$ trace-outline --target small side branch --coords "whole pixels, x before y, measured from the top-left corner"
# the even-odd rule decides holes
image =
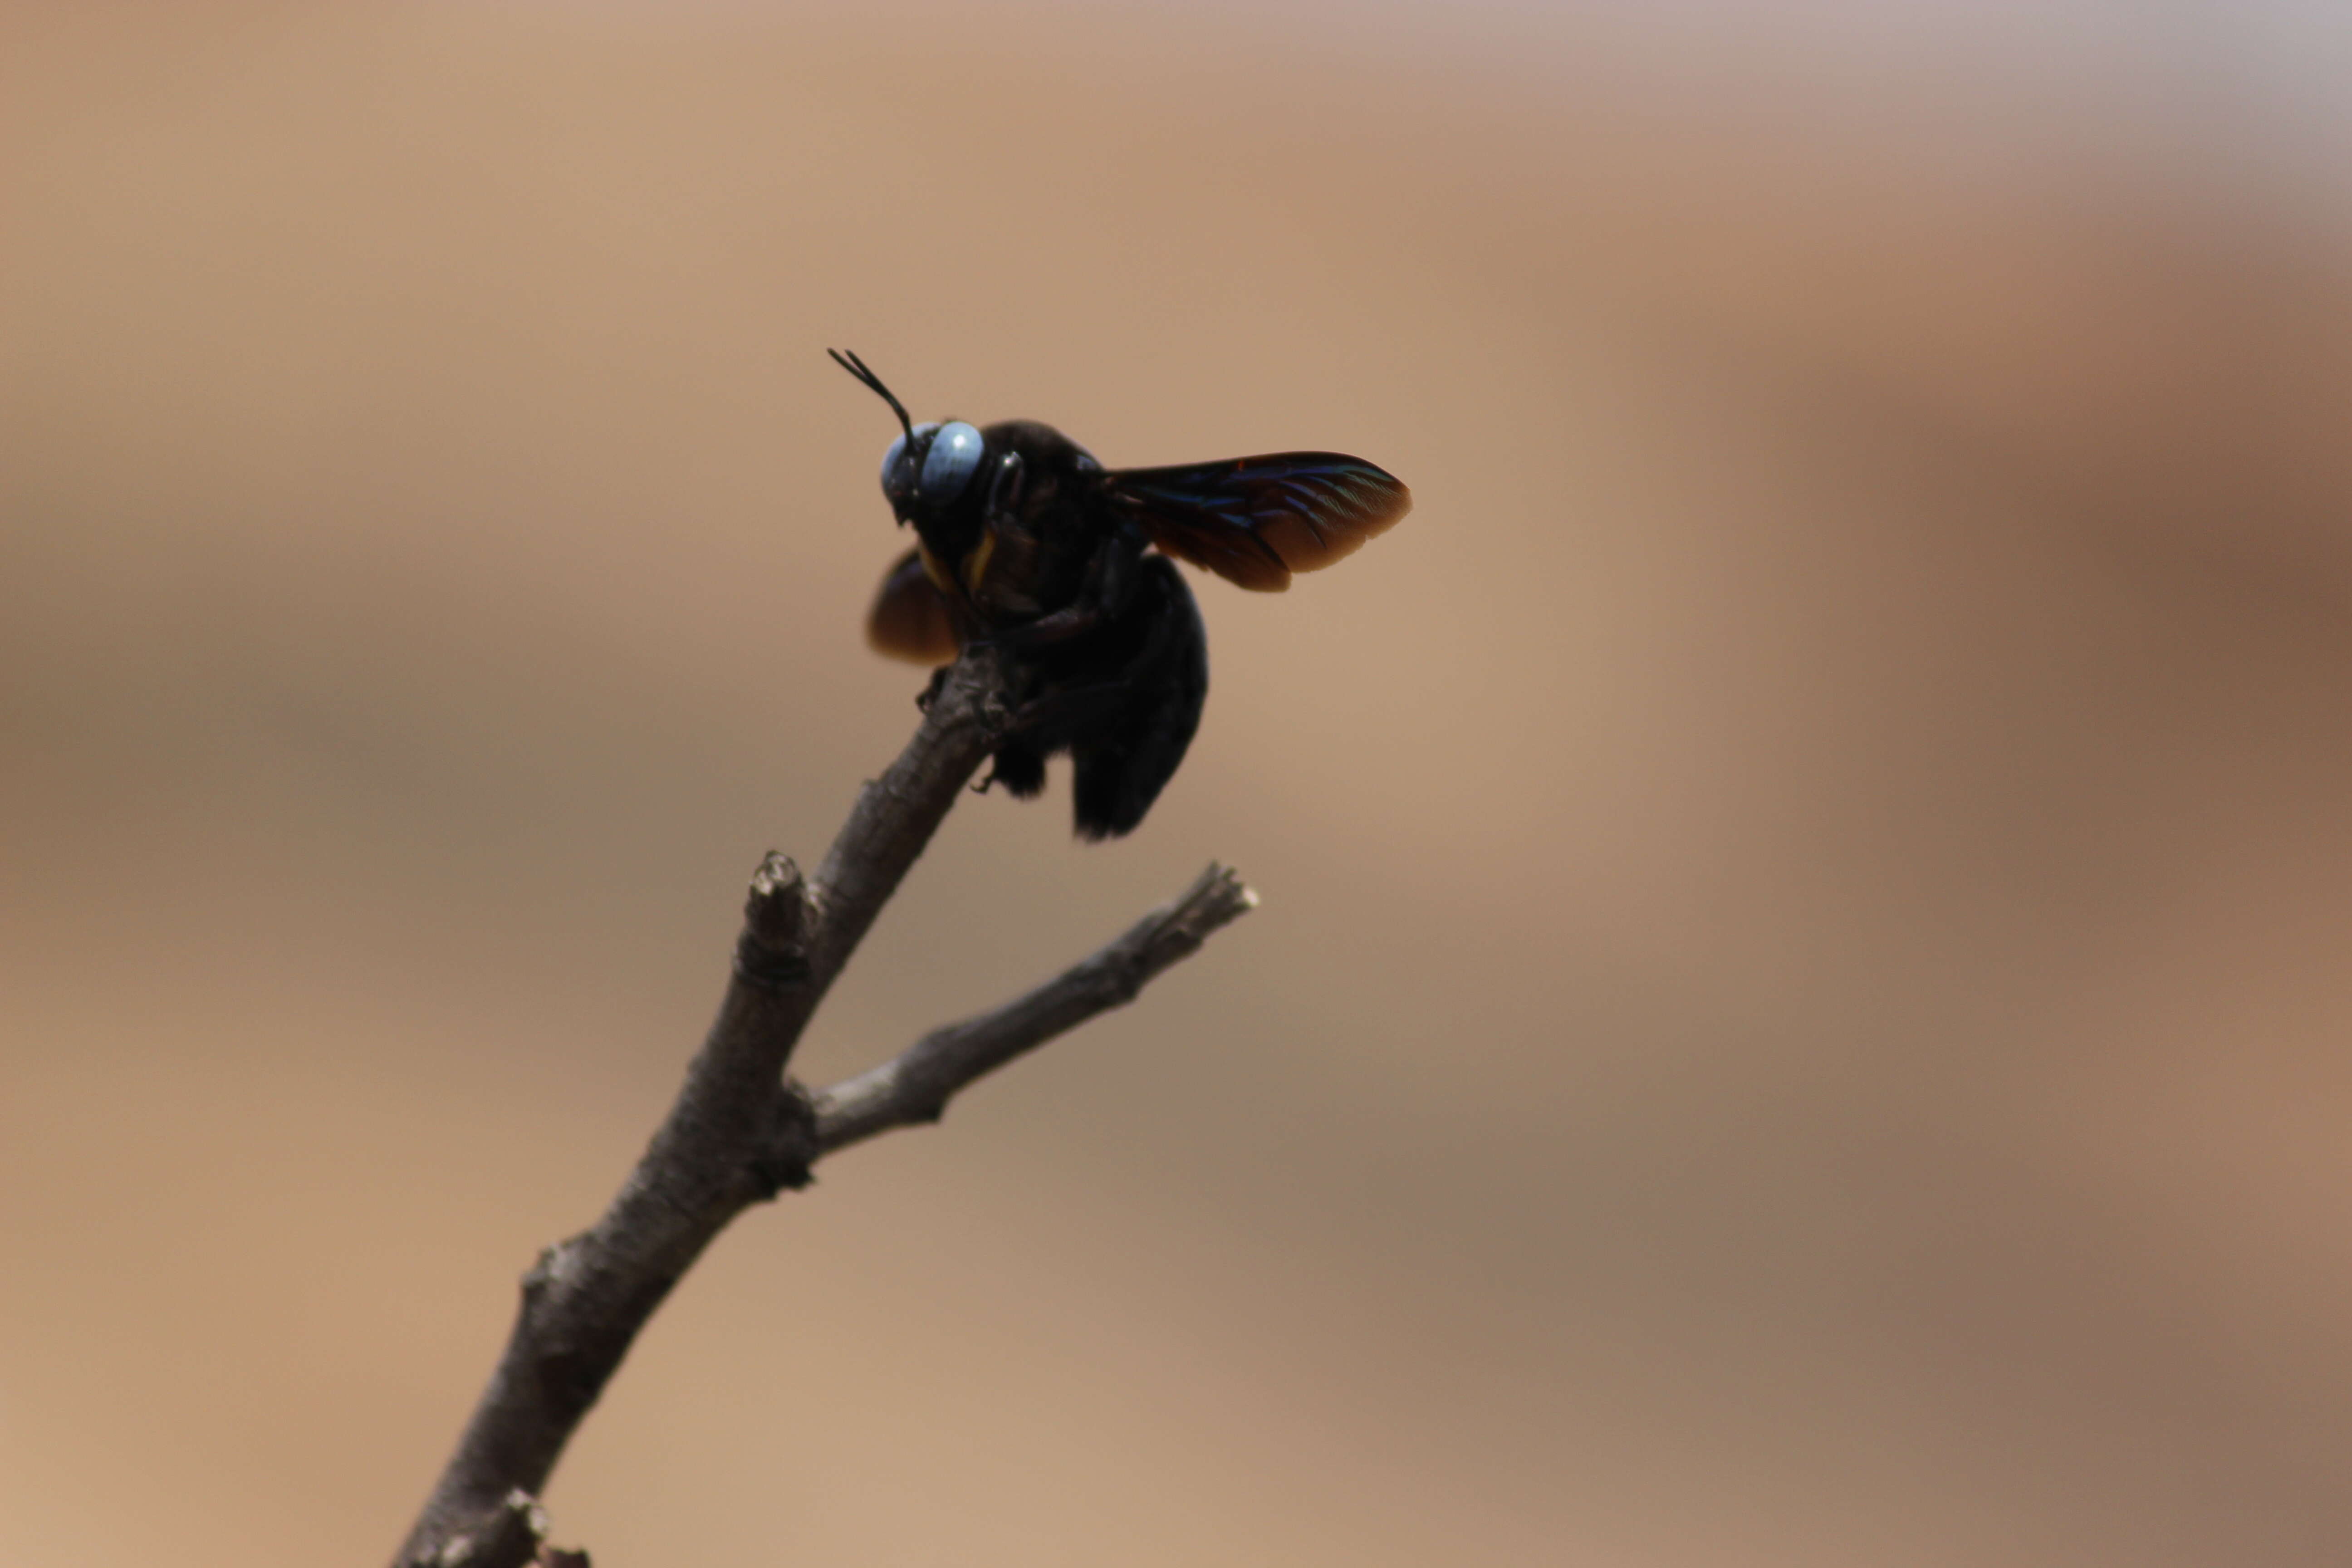
[[[1256,897],[1230,869],[1213,864],[1175,900],[1154,910],[1123,935],[1053,980],[988,1013],[933,1031],[892,1060],[820,1092],[815,1099],[815,1143],[820,1155],[833,1152],[889,1130],[938,1121],[955,1094],[983,1076],[1095,1016],[1133,1000],[1149,981],[1199,949],[1207,937],[1256,906]]]

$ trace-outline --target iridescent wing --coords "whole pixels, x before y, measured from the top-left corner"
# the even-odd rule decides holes
[[[952,662],[960,650],[947,601],[927,574],[917,551],[910,550],[892,567],[880,586],[868,616],[867,632],[870,646],[887,656],[931,666]]]
[[[1411,507],[1411,493],[1402,482],[1370,463],[1343,454],[1295,451],[1180,467],[1116,470],[1104,476],[1103,497],[1111,506],[1134,517],[1163,552],[1214,572],[1248,590],[1282,591],[1294,573],[1318,570],[1346,557],[1402,518]]]

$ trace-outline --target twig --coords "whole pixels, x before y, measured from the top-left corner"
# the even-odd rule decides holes
[[[815,1098],[817,1152],[832,1153],[894,1128],[937,1121],[953,1097],[971,1082],[1096,1016],[1131,1001],[1150,979],[1199,949],[1208,936],[1255,906],[1256,897],[1230,869],[1212,864],[1177,900],[1152,911],[1122,936],[1055,979],[988,1013],[933,1031],[892,1060],[825,1089]]]
[[[509,1342],[449,1461],[395,1560],[395,1568],[516,1568],[564,1556],[543,1546],[546,1521],[532,1500],[639,1331],[711,1239],[746,1206],[806,1184],[814,1160],[896,1126],[937,1119],[953,1095],[976,1079],[1100,1012],[1131,1000],[1143,985],[1256,901],[1232,873],[1214,865],[1183,895],[1062,976],[993,1011],[931,1033],[896,1058],[812,1098],[784,1074],[793,1051],[822,997],[1003,731],[1003,669],[992,653],[961,658],[931,700],[919,731],[881,780],[866,784],[813,884],[784,857],[772,853],[753,878],[730,981],[716,1020],[662,1126],[603,1217],[590,1229],[548,1249],[522,1279],[522,1300]]]

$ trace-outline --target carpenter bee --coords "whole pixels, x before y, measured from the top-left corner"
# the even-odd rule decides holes
[[[1402,518],[1412,503],[1407,487],[1373,464],[1331,452],[1292,452],[1176,467],[1109,470],[1058,431],[1035,421],[913,423],[904,406],[855,353],[828,351],[835,361],[886,401],[903,426],[882,459],[881,486],[899,525],[913,525],[918,542],[886,575],[868,617],[868,641],[882,653],[937,667],[966,647],[991,643],[1013,656],[1016,708],[987,781],[1026,799],[1043,791],[1047,757],[1066,750],[1073,758],[1076,832],[1090,840],[1134,830],[1180,764],[1199,722],[1208,682],[1205,635],[1192,595],[1171,558],[1192,563],[1252,591],[1284,591],[1295,572],[1314,571],[1343,558]]]

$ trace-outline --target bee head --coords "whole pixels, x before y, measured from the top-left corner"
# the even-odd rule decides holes
[[[904,406],[856,353],[827,350],[834,361],[885,400],[901,423],[902,434],[892,441],[883,459],[880,476],[882,488],[900,525],[936,517],[964,496],[982,461],[983,440],[976,427],[961,421],[912,423]]]

